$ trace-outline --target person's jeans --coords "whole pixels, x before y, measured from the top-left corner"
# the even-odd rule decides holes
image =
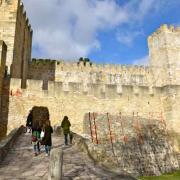
[[[45,150],[46,154],[50,155],[48,154],[50,154],[51,146],[45,145]]]
[[[73,136],[73,135],[70,131],[70,133],[64,134],[65,145],[68,145],[68,135],[70,140],[70,144],[72,144]]]
[[[65,145],[68,145],[68,135],[69,133],[65,134],[64,135]]]
[[[38,141],[37,143],[33,145],[34,153],[39,153],[40,152],[40,148],[39,143]]]

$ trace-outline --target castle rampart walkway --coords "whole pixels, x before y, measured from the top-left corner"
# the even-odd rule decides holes
[[[43,147],[41,154],[35,157],[32,150],[31,141],[31,134],[22,134],[18,139],[16,143],[13,147],[9,152],[5,159],[0,164],[0,180],[43,180],[48,179],[48,172],[49,160],[50,158],[45,156],[45,153]],[[59,137],[53,136],[53,148],[62,148],[64,156],[63,157],[63,180],[76,180],[80,179],[89,180],[104,179],[102,180],[117,179],[130,179],[132,178],[127,178],[123,176],[122,177],[118,176],[118,177],[113,174],[106,171],[94,164],[92,160],[88,158],[86,154],[79,151],[75,145],[67,147],[63,147],[63,137]]]

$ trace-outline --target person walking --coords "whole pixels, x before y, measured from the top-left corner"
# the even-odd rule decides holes
[[[34,121],[36,122],[33,122],[32,129],[32,143],[35,157],[36,156],[40,153],[40,148],[39,144],[41,129],[38,121]]]
[[[27,118],[26,125],[26,127],[25,134],[26,132],[31,133],[32,129],[32,122],[33,120],[32,111],[31,109]]]
[[[69,134],[70,142],[71,144],[72,142],[70,132],[70,128],[71,124],[67,116],[64,116],[63,120],[61,124],[62,130],[63,128],[64,137],[65,145],[68,145],[68,136]]]
[[[52,139],[51,135],[53,132],[53,128],[52,128],[49,120],[47,120],[46,122],[45,120],[45,125],[43,129],[44,129],[44,136],[42,140],[42,143],[41,144],[45,146],[46,157],[47,156],[51,155],[50,154],[50,152],[52,144]]]

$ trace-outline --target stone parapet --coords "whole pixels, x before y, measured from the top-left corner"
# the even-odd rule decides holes
[[[9,151],[12,147],[15,142],[20,134],[23,132],[24,128],[23,126],[22,126],[18,128],[13,130],[9,133],[7,137],[0,142],[0,161],[2,161],[6,156]]]
[[[95,83],[73,82],[65,82],[67,81],[60,82],[48,81],[47,89],[45,90],[43,88],[43,82],[44,81],[40,80],[27,79],[27,85],[25,89],[21,89],[22,80],[20,79],[15,78],[11,78],[10,83],[10,90],[13,94],[17,91],[23,92],[25,94],[24,95],[29,93],[31,94],[43,96],[60,98],[58,97],[61,95],[70,94],[89,95],[94,97],[111,99],[120,98],[121,95],[128,96],[141,96],[146,94],[147,95],[151,97],[152,95],[156,95],[156,93],[160,87],[156,87],[144,85],[121,84],[116,83],[114,84]],[[47,94],[44,94],[45,92],[46,91]]]

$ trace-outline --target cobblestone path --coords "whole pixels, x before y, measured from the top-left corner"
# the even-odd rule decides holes
[[[18,139],[14,146],[9,152],[4,161],[0,163],[0,180],[48,180],[48,173],[49,157],[45,156],[44,148],[42,148],[41,154],[35,157],[32,150],[31,142],[31,138],[30,134],[22,134]],[[63,180],[94,180],[98,179],[101,180],[121,179],[128,180],[132,179],[127,177],[122,176],[116,177],[112,174],[102,169],[96,165],[89,159],[85,153],[79,151],[77,147],[73,145],[71,146],[63,147],[63,137],[53,137],[53,148],[62,148],[64,156],[63,159]]]

